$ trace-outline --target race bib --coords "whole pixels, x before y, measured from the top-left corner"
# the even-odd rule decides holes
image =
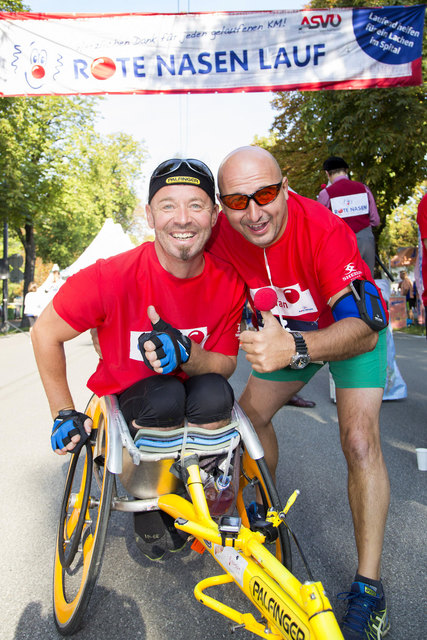
[[[331,209],[333,213],[341,218],[345,218],[368,214],[369,210],[368,197],[367,193],[359,193],[350,195],[336,197],[331,199]]]

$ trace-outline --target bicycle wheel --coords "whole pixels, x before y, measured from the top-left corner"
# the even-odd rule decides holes
[[[58,531],[54,569],[53,602],[55,624],[61,635],[70,635],[76,632],[80,626],[100,570],[110,512],[114,483],[114,477],[104,465],[102,458],[97,461],[93,461],[93,450],[95,442],[95,433],[78,454],[72,454],[67,476]],[[105,431],[98,430],[98,437],[106,437]]]
[[[237,509],[244,525],[249,528],[249,523],[247,509],[250,503],[256,501],[256,497],[255,489],[258,488],[262,498],[262,502],[266,511],[272,506],[277,512],[283,509],[278,493],[264,458],[253,460],[244,448],[241,460],[241,470],[239,486],[239,490],[237,498]],[[283,522],[277,529],[278,536],[275,542],[268,545],[269,550],[274,553],[277,559],[290,571],[292,567],[291,549],[288,531]]]

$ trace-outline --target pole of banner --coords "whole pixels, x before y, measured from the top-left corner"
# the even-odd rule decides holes
[[[190,11],[190,0],[187,0],[187,10],[186,12],[189,13]],[[177,0],[177,6],[178,4],[177,10],[179,14],[180,12],[180,0]],[[184,14],[185,11],[183,11]]]
[[[184,95],[180,93],[179,98],[179,142],[180,154],[185,158],[188,154],[188,124],[189,102],[188,93]],[[178,8],[178,13],[190,13],[190,0],[187,0],[187,10],[180,10],[180,0],[177,0]]]
[[[380,259],[377,254],[375,254],[375,258],[380,267],[381,267],[391,282],[394,282],[394,277],[384,264]]]
[[[8,277],[4,277],[2,285],[2,329],[7,331],[8,311]],[[5,220],[3,227],[3,258],[6,270],[8,268],[8,224]]]

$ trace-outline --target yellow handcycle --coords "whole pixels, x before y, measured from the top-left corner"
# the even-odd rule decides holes
[[[303,584],[292,574],[290,535],[300,548],[286,520],[286,513],[297,496],[295,492],[283,510],[277,491],[265,462],[262,447],[250,422],[238,404],[234,404],[231,425],[202,437],[185,427],[164,440],[147,431],[147,439],[137,448],[131,437],[115,395],[98,398],[93,395],[86,410],[94,425],[91,437],[77,454],[71,454],[60,514],[54,568],[53,608],[56,627],[62,635],[71,635],[80,628],[100,570],[111,510],[137,513],[160,509],[174,518],[175,528],[194,538],[193,547],[201,551],[207,550],[222,569],[222,573],[202,580],[195,586],[194,593],[197,600],[231,620],[235,628],[245,629],[264,639],[313,640],[337,640],[343,638],[322,584],[313,580],[308,567],[309,579]],[[232,470],[235,498],[224,515],[212,517],[205,494],[206,478],[204,462],[214,455]],[[211,587],[233,583],[239,587],[259,613],[258,619],[250,612],[243,613],[205,593]],[[247,507],[255,500],[255,490],[261,497],[266,516],[250,523]]]

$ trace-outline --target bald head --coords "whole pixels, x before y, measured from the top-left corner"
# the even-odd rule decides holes
[[[261,174],[267,172],[271,178],[273,183],[277,183],[282,177],[280,168],[276,160],[269,151],[257,146],[244,146],[234,150],[227,155],[221,163],[218,172],[218,186],[221,193],[230,193],[225,188],[224,183],[227,184],[230,179],[233,180],[235,172],[242,177],[248,177]]]
[[[228,154],[220,165],[218,173],[218,183],[222,207],[230,225],[250,242],[260,247],[266,247],[276,241],[283,233],[286,227],[288,213],[287,204],[288,194],[287,179],[282,177],[280,168],[273,155],[261,147],[253,146],[246,146],[237,149]],[[233,207],[233,199],[223,199],[227,196],[246,196],[247,204],[244,209]],[[268,186],[267,197],[263,195],[257,197],[258,191],[262,194]],[[265,204],[259,204],[259,197],[265,198]]]

